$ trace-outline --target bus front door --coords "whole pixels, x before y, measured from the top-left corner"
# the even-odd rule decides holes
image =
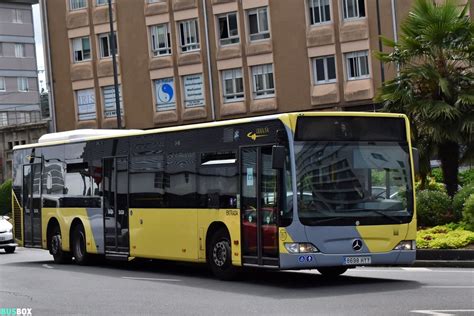
[[[241,163],[240,169],[241,181],[241,200],[240,204],[241,212],[242,242],[242,259],[244,265],[272,266],[275,267],[279,266],[278,255],[278,199],[279,191],[277,177],[277,171],[272,168],[272,146],[264,146],[260,147],[242,147],[240,151]]]
[[[105,253],[108,258],[123,259],[128,258],[129,252],[129,228],[128,207],[129,203],[128,198],[128,157],[112,157],[103,159],[103,195],[104,227]]]
[[[42,238],[41,237],[42,232],[41,223],[41,209],[42,205],[41,198],[41,171],[42,163],[36,163],[23,166],[23,190],[24,224],[24,245],[27,247],[41,247]]]

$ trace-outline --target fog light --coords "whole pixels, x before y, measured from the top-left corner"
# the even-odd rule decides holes
[[[393,250],[416,250],[416,241],[414,240],[403,240],[405,241],[401,241]]]
[[[289,253],[312,253],[319,252],[319,251],[313,244],[309,243],[284,243],[285,248],[286,248]]]

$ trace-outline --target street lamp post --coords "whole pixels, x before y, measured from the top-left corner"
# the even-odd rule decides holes
[[[117,68],[115,40],[115,36],[114,32],[113,23],[112,0],[108,0],[109,21],[110,25],[110,44],[113,66],[114,87],[115,93],[116,112],[117,122],[117,128],[122,129],[121,118],[120,99],[119,94],[118,79]]]

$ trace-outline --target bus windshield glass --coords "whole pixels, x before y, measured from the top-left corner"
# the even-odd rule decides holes
[[[394,142],[386,141],[382,142],[328,141],[295,141],[295,148],[297,183],[298,214],[302,223],[306,225],[325,225],[329,226],[354,225],[398,224],[410,222],[413,214],[413,198],[408,145],[402,142]]]

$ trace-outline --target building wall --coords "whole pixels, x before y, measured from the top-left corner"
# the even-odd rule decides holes
[[[344,19],[344,0],[330,0],[330,22],[311,24],[309,0],[117,0],[113,4],[113,18],[118,44],[118,69],[123,108],[123,125],[127,128],[149,128],[280,112],[335,109],[340,110],[373,110],[376,106],[372,100],[383,81],[393,77],[396,70],[381,64],[371,55],[380,48],[379,34],[394,38],[391,0],[360,0],[354,1],[364,8],[364,17]],[[42,3],[47,15],[50,41],[51,68],[57,119],[57,129],[61,131],[79,128],[113,128],[117,126],[115,117],[105,117],[103,87],[113,85],[112,58],[101,58],[99,35],[109,31],[107,6],[96,5],[96,0],[85,0],[86,7],[72,10],[71,4],[80,4],[81,0],[49,0]],[[184,104],[184,75],[202,74],[204,89],[202,106],[188,107]],[[229,102],[224,101],[223,74],[228,69],[240,69],[244,86],[243,98]],[[258,97],[254,92],[255,81],[252,72],[253,66],[272,65],[274,94]],[[236,11],[239,42],[232,45],[220,45],[219,16]],[[171,54],[152,56],[151,26],[167,24],[170,30]],[[180,22],[195,19],[198,25],[199,49],[191,52],[182,52],[180,41]],[[176,107],[158,111],[155,105],[164,95],[155,91],[154,80],[173,78]],[[270,37],[258,40],[251,39],[251,24],[249,13],[266,7]],[[313,59],[334,55],[336,79],[317,85]],[[348,79],[348,54],[365,50],[369,75]],[[91,57],[88,61],[73,62],[73,42],[76,37],[90,37]],[[77,91],[88,89],[87,98],[79,98],[81,103],[87,100],[95,110],[95,118],[79,120]],[[412,0],[395,1],[398,27],[410,8]]]

